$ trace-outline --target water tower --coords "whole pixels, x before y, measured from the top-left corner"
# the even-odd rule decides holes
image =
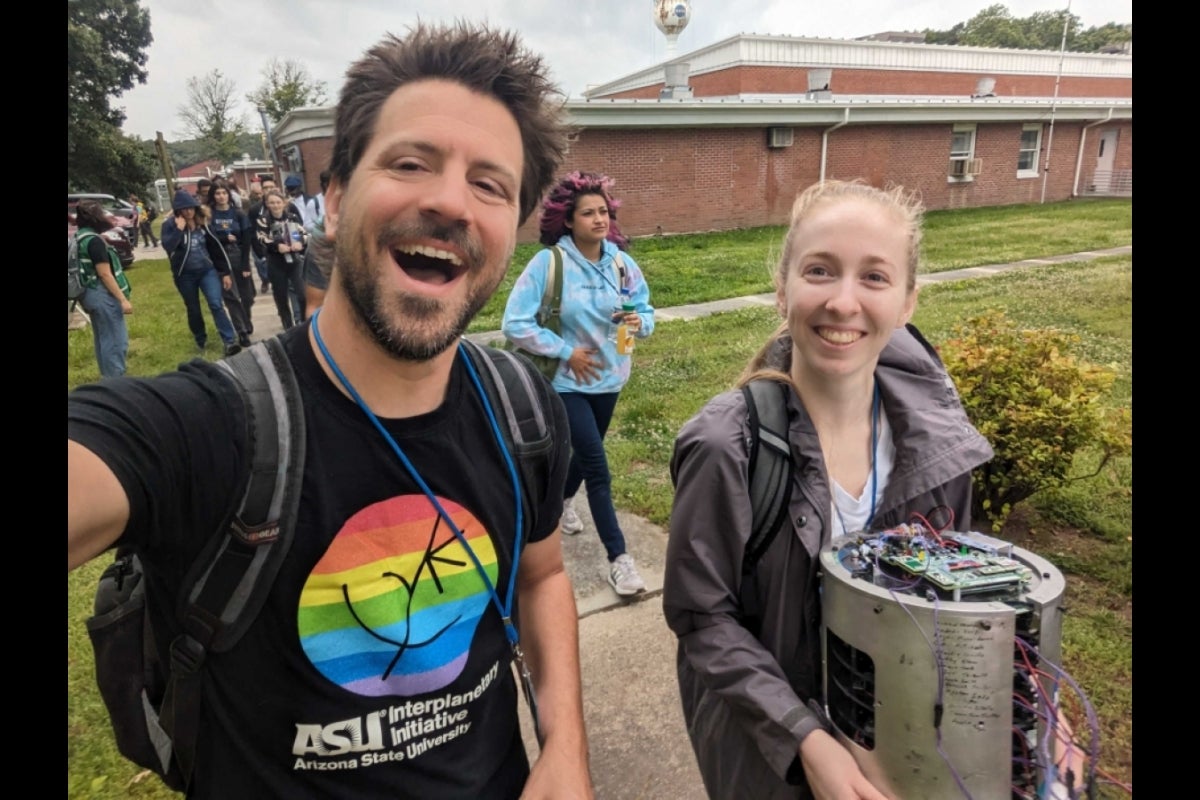
[[[686,0],[654,0],[654,8],[653,12],[655,24],[667,37],[666,56],[668,60],[675,55],[678,36],[689,23],[691,15],[691,3]]]
[[[655,0],[653,13],[655,25],[666,35],[667,43],[665,54],[668,62],[675,56],[678,36],[687,25],[691,16],[691,4],[686,0]],[[688,75],[689,65],[685,63],[665,64],[664,86],[660,92],[660,100],[673,99],[690,99],[692,94],[688,84]]]

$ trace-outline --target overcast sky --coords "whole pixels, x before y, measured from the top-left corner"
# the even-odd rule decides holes
[[[583,90],[666,60],[666,39],[652,21],[653,0],[609,0],[599,3],[569,0],[195,0],[141,0],[150,11],[153,42],[149,49],[148,80],[113,101],[127,112],[124,132],[151,140],[159,130],[169,140],[188,138],[177,109],[186,99],[186,80],[216,68],[235,81],[245,120],[253,131],[262,127],[244,96],[262,82],[262,69],[272,56],[302,60],[314,77],[327,83],[330,102],[335,100],[346,68],[385,33],[400,33],[415,20],[446,21],[461,18],[519,30],[530,47],[545,56],[556,81],[571,98],[581,97]],[[691,20],[678,38],[678,56],[742,32],[820,38],[852,38],[890,30],[947,29],[974,16],[994,0],[834,0],[821,3],[792,0],[692,0]],[[1071,0],[1070,10],[1086,28],[1111,22],[1132,23],[1132,0]],[[1036,0],[1010,0],[1004,3],[1014,17],[1064,9],[1068,4]]]

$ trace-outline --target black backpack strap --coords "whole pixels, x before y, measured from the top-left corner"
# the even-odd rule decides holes
[[[517,469],[521,485],[521,497],[525,527],[522,540],[527,540],[533,529],[533,513],[543,500],[549,469],[547,457],[552,450],[553,443],[546,412],[553,388],[530,362],[502,349],[478,345],[464,338],[462,344],[478,374]]]
[[[184,584],[186,588],[181,615],[183,632],[172,641],[170,680],[163,703],[161,722],[174,744],[175,757],[186,782],[190,783],[200,718],[202,668],[209,652],[224,652],[233,647],[258,615],[292,543],[297,515],[305,454],[305,424],[298,384],[281,341],[273,337],[220,362],[241,391],[246,404],[247,434],[251,455],[244,493],[229,518],[227,526],[193,566]]]
[[[547,381],[528,361],[502,349],[478,345],[464,338],[462,343],[481,379],[482,385],[497,416],[497,420],[515,459],[522,462],[549,452],[552,446],[551,435],[545,409],[551,389]]]
[[[548,381],[528,360],[501,349],[477,345],[466,339],[462,339],[463,349],[478,375],[517,470],[520,483],[520,500],[525,522],[522,531],[522,540],[527,542],[534,525],[533,512],[544,500],[549,474],[549,455],[554,445],[546,416],[553,391]],[[539,747],[544,742],[533,685],[522,655],[517,648],[515,656],[522,688],[534,723],[535,734]]]
[[[753,380],[741,388],[746,401],[750,435],[749,488],[752,510],[752,527],[742,562],[740,592],[744,625],[757,633],[761,612],[758,604],[756,569],[758,563],[787,520],[792,487],[793,464],[788,437],[787,386],[774,380]]]

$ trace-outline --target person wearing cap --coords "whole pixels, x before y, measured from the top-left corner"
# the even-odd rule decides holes
[[[232,271],[230,262],[218,238],[207,225],[209,211],[190,193],[181,189],[175,195],[173,202],[173,215],[164,220],[160,234],[161,243],[168,255],[175,284],[185,304],[188,326],[202,352],[207,345],[207,331],[201,310],[200,295],[204,296],[227,356],[239,352],[241,347],[229,316],[223,304],[223,292],[232,287]]]
[[[299,175],[290,175],[284,180],[284,185],[288,199],[298,212],[305,228],[310,230],[315,221],[309,217],[308,205],[310,199],[304,191],[304,181]]]

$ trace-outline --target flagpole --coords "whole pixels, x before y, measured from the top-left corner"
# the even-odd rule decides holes
[[[1054,87],[1054,91],[1050,114],[1050,119],[1045,158],[1043,166],[1043,176],[1040,203],[1045,203],[1050,160],[1053,138],[1056,108],[1062,74],[1070,15],[1071,0],[1068,0],[1064,17],[1064,22],[1060,50],[1060,58]]]

